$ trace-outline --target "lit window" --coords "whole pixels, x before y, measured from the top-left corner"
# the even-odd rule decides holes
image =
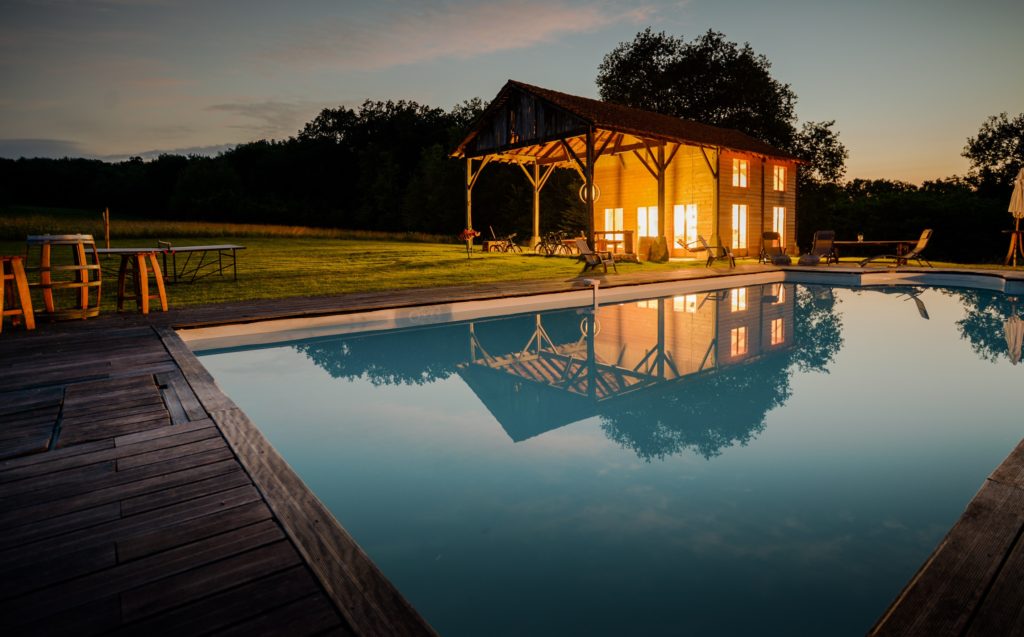
[[[674,206],[674,227],[676,246],[681,242],[686,246],[692,246],[696,244],[697,240],[697,204],[693,203],[689,204],[678,204]]]
[[[731,308],[733,312],[742,311],[747,310],[747,289],[745,288],[735,288],[731,290]]]
[[[775,291],[774,295],[776,298],[774,304],[779,305],[783,304],[785,301],[785,296],[786,294],[784,284],[780,283],[775,285]]]
[[[773,189],[776,191],[786,191],[786,167],[777,165],[773,167]]]
[[[748,183],[748,172],[749,164],[748,160],[736,159],[734,157],[733,162],[732,185],[736,187],[747,187]]]
[[[650,299],[637,302],[636,305],[638,308],[649,309],[658,309],[658,301],[655,299]]]
[[[783,318],[778,318],[771,321],[771,345],[776,345],[781,344],[784,340],[784,333]]]
[[[637,225],[639,237],[653,237],[658,236],[658,211],[657,206],[650,206],[648,207],[639,207],[637,210]]]
[[[780,244],[785,250],[785,220],[786,214],[785,207],[779,206],[775,206],[773,209],[773,230],[779,234],[780,238]]]
[[[613,240],[623,242],[624,236],[621,232],[623,229],[623,208],[609,208],[604,210],[605,214],[605,231],[619,231],[619,233],[612,235],[608,238]],[[619,247],[623,246],[620,242]]]
[[[688,295],[675,296],[673,299],[673,311],[677,312],[696,313],[697,309],[697,294],[690,294]]]
[[[730,349],[732,358],[747,354],[747,327],[738,327],[730,330]]]
[[[747,246],[747,205],[741,204],[732,204],[732,249],[745,249]]]

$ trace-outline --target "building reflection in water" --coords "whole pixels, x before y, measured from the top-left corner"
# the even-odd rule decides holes
[[[734,444],[745,444],[763,430],[765,415],[790,397],[789,379],[794,369],[824,370],[842,344],[840,323],[830,289],[772,283],[605,306],[597,310],[571,310],[340,339],[308,343],[294,346],[338,378],[364,376],[376,384],[427,383],[458,374],[516,443],[584,419],[598,417],[606,436],[650,461],[690,449],[709,459]]]

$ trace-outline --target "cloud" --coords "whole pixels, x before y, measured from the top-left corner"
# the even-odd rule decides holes
[[[207,111],[227,113],[247,121],[228,125],[228,127],[244,130],[264,138],[294,135],[320,106],[312,102],[262,101],[264,102],[238,102],[217,104],[206,107]]]
[[[288,44],[265,52],[269,58],[287,64],[305,66],[323,66],[345,70],[367,71],[446,58],[466,58],[495,52],[525,48],[552,41],[561,36],[590,32],[623,22],[637,24],[650,21],[656,12],[653,7],[642,4],[620,8],[604,3],[572,4],[564,0],[550,1],[529,0],[515,3],[497,2],[462,4],[445,3],[442,7],[413,5],[394,10],[379,11],[369,16],[327,20],[291,35]]]
[[[123,161],[133,157],[139,157],[145,160],[152,160],[157,158],[161,155],[180,155],[187,156],[194,155],[211,157],[230,150],[234,148],[237,144],[215,144],[217,145],[194,146],[180,148],[166,149],[157,149],[125,154],[112,154],[96,157],[105,161],[114,162]]]
[[[21,139],[0,139],[0,157],[12,159],[27,158],[50,158],[80,157],[87,156],[78,142],[67,140],[36,138],[23,138]]]

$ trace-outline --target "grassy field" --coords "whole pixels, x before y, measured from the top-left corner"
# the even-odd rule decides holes
[[[326,295],[368,291],[534,279],[569,278],[579,274],[581,267],[576,260],[562,257],[546,258],[531,255],[481,253],[478,248],[469,259],[462,243],[426,243],[435,236],[375,233],[294,227],[188,222],[119,221],[112,221],[112,247],[156,246],[156,239],[170,241],[175,245],[237,243],[247,247],[238,254],[238,283],[227,277],[212,276],[193,283],[169,286],[170,305],[180,307],[243,300]],[[98,238],[103,234],[95,215],[86,216],[78,211],[7,210],[0,213],[0,254],[24,254],[27,234],[91,233]],[[116,256],[104,262],[103,309],[113,309],[116,299]],[[620,264],[619,272],[650,271],[686,267],[679,264]]]
[[[475,252],[468,259],[463,244],[427,242],[443,238],[420,235],[399,235],[283,226],[126,220],[112,222],[112,247],[155,246],[157,238],[178,245],[237,243],[247,247],[239,253],[237,283],[229,277],[212,276],[193,283],[169,286],[169,299],[173,308],[242,300],[328,295],[394,289],[537,279],[570,278],[579,275],[582,266],[573,258]],[[24,254],[26,234],[91,232],[99,239],[103,232],[97,215],[79,211],[10,209],[0,211],[0,254]],[[103,310],[113,309],[116,301],[116,270],[119,260],[115,257],[105,260]],[[619,273],[703,267],[703,262],[619,264]],[[935,263],[939,266],[965,267],[955,264]],[[973,265],[969,267],[999,267],[992,265]],[[754,263],[754,258],[740,261]]]

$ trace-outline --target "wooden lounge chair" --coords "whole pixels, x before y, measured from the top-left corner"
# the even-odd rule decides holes
[[[873,256],[861,261],[859,265],[863,267],[872,261],[880,259],[889,259],[894,261],[895,267],[905,265],[911,260],[915,260],[922,265],[928,264],[928,267],[933,267],[931,263],[920,255],[927,246],[929,240],[933,233],[933,229],[924,229],[921,235],[913,249],[902,255],[896,255],[886,254]]]
[[[801,256],[798,262],[801,265],[817,265],[823,259],[828,266],[831,263],[838,263],[838,257],[834,247],[835,232],[831,230],[819,230],[814,233],[812,245],[810,252]]]
[[[697,241],[701,247],[700,249],[706,250],[708,254],[706,267],[711,267],[715,260],[724,260],[728,262],[731,268],[735,268],[735,258],[731,251],[728,247],[722,245],[710,246],[706,239],[701,235],[697,235]]]
[[[607,265],[612,265],[614,271],[617,273],[617,267],[610,251],[595,251],[591,249],[585,238],[576,238],[574,242],[581,257],[584,261],[583,273],[602,265],[605,273],[607,273]]]
[[[759,258],[759,263],[771,263],[774,265],[788,265],[792,262],[790,257],[785,254],[781,241],[781,235],[777,232],[764,232],[762,235],[762,243]]]

